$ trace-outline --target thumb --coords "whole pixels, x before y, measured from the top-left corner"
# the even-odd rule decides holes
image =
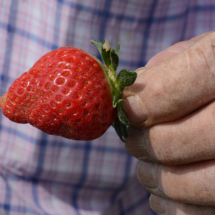
[[[181,47],[189,47],[183,49],[166,60],[165,60],[147,68],[141,68],[137,70],[137,78],[135,82],[132,86],[125,88],[122,96],[125,100],[123,103],[123,108],[126,115],[132,126],[139,127],[150,126],[162,122],[172,121],[187,115],[213,100],[215,97],[215,45],[215,32],[213,32],[199,38],[199,40],[191,40],[179,43]]]

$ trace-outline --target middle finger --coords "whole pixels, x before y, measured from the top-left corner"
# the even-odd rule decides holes
[[[204,160],[215,159],[215,101],[186,117],[176,121],[172,122],[158,124],[149,128],[132,128],[131,126],[128,130],[129,135],[125,146],[129,153],[141,160],[145,161],[175,165],[190,163],[199,161]]]

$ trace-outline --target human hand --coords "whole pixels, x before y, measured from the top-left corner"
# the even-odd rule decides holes
[[[208,32],[208,33],[198,36],[188,41],[181,42],[174,45],[152,58],[145,67],[137,70],[138,75],[136,81],[132,86],[125,89],[123,93],[124,102],[123,107],[127,117],[131,124],[128,130],[129,136],[125,145],[126,149],[134,156],[142,161],[138,168],[138,177],[140,181],[152,194],[150,200],[150,205],[158,214],[175,215],[206,215],[215,214],[215,167],[215,58],[215,32]]]

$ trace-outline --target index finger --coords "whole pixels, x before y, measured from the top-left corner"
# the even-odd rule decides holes
[[[208,103],[215,98],[215,49],[215,31],[198,40],[192,40],[193,45],[180,53],[173,56],[166,60],[148,68],[141,69],[139,70],[137,79],[133,85],[125,89],[123,93],[124,102],[123,107],[128,118],[132,126],[141,127],[150,126],[162,122],[172,121],[185,116]]]

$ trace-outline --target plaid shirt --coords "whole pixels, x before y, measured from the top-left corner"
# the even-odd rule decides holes
[[[95,47],[90,43],[90,39],[102,40],[107,39],[113,47],[119,41],[121,45],[120,62],[119,70],[123,68],[134,69],[144,66],[153,55],[175,43],[214,29],[215,25],[215,2],[210,0],[84,0],[0,0],[0,96],[4,93],[16,78],[29,69],[42,55],[51,50],[64,46],[75,46],[95,55],[99,56]],[[27,124],[17,124],[10,121],[0,113],[0,215],[128,215],[149,215],[156,214],[151,211],[148,202],[149,194],[138,181],[136,175],[138,160],[127,153],[122,142],[116,135],[112,127],[101,137],[93,141],[75,141],[56,136],[48,135]]]

